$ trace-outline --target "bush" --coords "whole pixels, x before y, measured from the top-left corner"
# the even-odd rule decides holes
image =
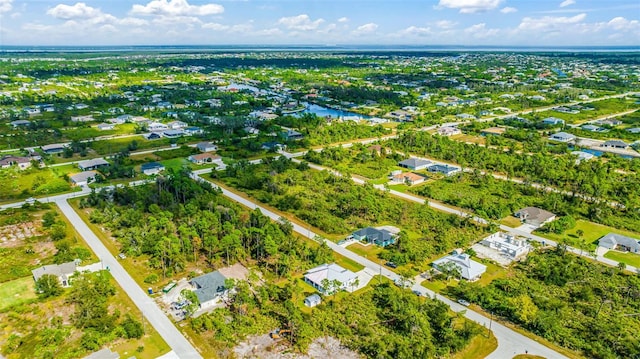
[[[145,284],[146,283],[153,284],[158,282],[158,276],[156,274],[152,274],[148,276],[144,279]]]
[[[126,334],[126,339],[134,339],[132,338],[138,339],[142,337],[144,333],[143,325],[139,322],[133,319],[128,313],[122,323],[122,327]]]

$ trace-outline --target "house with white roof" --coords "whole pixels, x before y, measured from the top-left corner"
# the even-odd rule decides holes
[[[487,268],[486,266],[473,260],[471,260],[469,255],[465,253],[458,253],[454,252],[454,254],[441,258],[433,262],[432,264],[435,269],[440,270],[447,266],[454,266],[458,268],[461,277],[469,281],[473,281],[478,280]]]
[[[501,255],[506,257],[511,260],[515,260],[525,256],[530,251],[530,246],[524,238],[519,238],[511,234],[502,232],[497,232],[479,241],[481,244],[500,253]]]
[[[340,266],[334,263],[329,264],[323,264],[307,271],[304,275],[304,280],[324,295],[328,295],[332,294],[338,290],[348,290],[354,287],[357,277],[355,273]]]
[[[565,132],[558,132],[553,134],[547,139],[554,141],[567,143],[568,142],[576,140],[576,136],[572,134]]]

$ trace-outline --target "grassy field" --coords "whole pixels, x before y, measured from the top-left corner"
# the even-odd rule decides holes
[[[51,170],[50,168],[44,168],[40,169],[36,168],[28,169],[22,171],[16,168],[0,169],[0,202],[22,199],[34,196],[56,194],[66,192],[71,190],[70,184]]]
[[[630,253],[628,252],[624,253],[616,251],[608,251],[603,257],[614,260],[640,269],[640,255],[635,253]]]
[[[522,223],[521,220],[513,216],[509,216],[502,218],[499,222],[499,223],[510,227],[515,228],[519,227]]]
[[[370,245],[366,246],[356,242],[346,248],[350,250],[356,254],[377,263],[384,264],[385,260],[378,258],[378,255],[384,250],[380,247],[375,245]]]
[[[166,147],[170,145],[171,141],[165,138],[156,140],[147,140],[141,136],[135,136],[129,137],[95,141],[91,143],[91,148],[97,153],[101,155],[116,153],[126,148],[131,142],[135,140],[137,144],[137,151],[145,150],[162,147]]]
[[[484,358],[486,357],[497,348],[498,344],[496,337],[494,336],[492,332],[489,332],[489,337],[486,336],[484,332],[477,335],[472,339],[465,349],[451,356],[450,359],[471,359]]]
[[[553,240],[559,242],[566,239],[569,245],[588,250],[594,250],[597,246],[598,239],[609,233],[614,233],[636,238],[640,240],[640,233],[636,233],[617,229],[603,225],[583,220],[577,220],[575,227],[560,234],[548,233],[535,233],[539,235]],[[577,232],[580,230],[584,233],[580,237]]]
[[[17,304],[23,303],[36,298],[35,287],[35,283],[32,277],[25,277],[6,282],[0,284],[0,311]]]

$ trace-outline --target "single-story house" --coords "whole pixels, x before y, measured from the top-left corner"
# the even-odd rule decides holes
[[[581,129],[585,131],[596,132],[604,132],[607,130],[601,127],[589,124],[588,124],[586,125],[581,126]]]
[[[160,133],[156,132],[151,132],[143,135],[144,138],[148,140],[153,140],[162,138],[162,136]]]
[[[203,153],[199,154],[188,156],[188,160],[193,163],[198,164],[213,163],[213,162],[221,159],[221,157],[220,156],[209,153]]]
[[[636,127],[634,128],[629,128],[625,131],[632,133],[633,134],[640,134],[640,127]]]
[[[375,244],[382,247],[385,247],[389,245],[394,244],[396,240],[396,236],[392,233],[384,229],[380,230],[372,227],[367,227],[357,231],[352,234],[354,238],[359,241],[365,241],[369,243]]]
[[[426,168],[430,165],[432,164],[432,162],[427,160],[416,158],[409,158],[398,163],[399,166],[413,170],[422,170]]]
[[[200,303],[200,308],[207,308],[217,304],[220,298],[228,292],[228,290],[225,286],[226,277],[218,271],[214,271],[195,278],[191,279],[191,283],[194,288],[194,291]]]
[[[471,259],[469,255],[465,253],[458,253],[454,252],[454,254],[438,259],[432,263],[433,267],[438,270],[442,270],[446,266],[452,265],[458,268],[459,271],[462,278],[471,281],[478,280],[488,267]]]
[[[242,129],[248,134],[251,135],[256,135],[260,133],[259,129],[256,128],[251,126],[247,126]]]
[[[157,162],[150,162],[141,165],[141,171],[146,175],[152,175],[157,174],[164,170],[165,168],[161,163]]]
[[[183,129],[184,134],[190,136],[204,133],[204,130],[199,127],[193,126],[189,127],[187,127]]]
[[[201,142],[197,144],[196,143],[196,147],[199,151],[204,152],[210,152],[217,151],[217,149],[218,149],[216,145],[211,143],[212,142]]]
[[[445,126],[447,127],[442,127],[438,128],[437,133],[438,135],[445,136],[452,136],[457,135],[462,133],[460,129],[456,127],[450,126]]]
[[[71,119],[72,122],[90,122],[95,121],[95,120],[92,115],[86,115],[82,116],[72,116]]]
[[[14,129],[23,126],[28,126],[32,123],[30,121],[26,120],[14,120],[16,121],[11,121],[10,124]]]
[[[78,166],[82,171],[95,170],[101,167],[108,166],[110,162],[108,162],[102,158],[95,158],[97,159],[92,159],[79,162]]]
[[[346,290],[355,286],[356,279],[358,278],[355,273],[340,266],[334,263],[329,264],[323,264],[307,271],[304,275],[304,279],[305,281],[323,294],[327,295],[332,294],[338,290]],[[329,286],[325,289],[326,281],[329,281]]]
[[[94,171],[86,171],[70,176],[70,179],[71,183],[77,186],[84,186],[92,182],[95,178],[98,172]]]
[[[601,147],[609,148],[626,149],[629,145],[623,141],[619,140],[608,140],[601,145]]]
[[[506,128],[500,127],[491,127],[481,130],[481,135],[485,136],[489,135],[500,136],[504,134],[506,132]]]
[[[564,125],[564,120],[557,118],[553,117],[549,117],[542,120],[543,125],[544,124],[551,125]]]
[[[65,147],[67,147],[66,145],[60,144],[51,144],[47,145],[41,146],[41,148],[45,153],[50,154],[59,153],[64,151]]]
[[[0,168],[8,168],[14,165],[16,165],[22,170],[26,169],[31,167],[31,162],[33,158],[31,157],[24,157],[8,155],[0,158]]]
[[[405,173],[401,173],[395,174],[391,176],[391,180],[395,183],[402,184],[407,184],[411,186],[414,185],[422,183],[425,181],[425,177],[421,175],[415,173],[407,172],[403,172]]]
[[[279,143],[274,141],[269,141],[271,142],[266,142],[262,144],[261,148],[264,150],[271,151],[278,151],[284,148],[285,146]]]
[[[107,130],[113,130],[115,127],[116,126],[112,123],[101,123],[96,126],[98,129],[102,131]]]
[[[170,127],[165,124],[157,122],[152,122],[148,124],[147,127],[149,131],[159,131],[168,130],[169,128]]]
[[[77,267],[79,263],[79,260],[75,260],[70,262],[64,263],[58,265],[54,264],[50,265],[46,265],[32,270],[33,277],[36,282],[44,275],[53,275],[57,277],[64,288],[70,286],[70,278],[76,271]]]
[[[578,157],[577,160],[579,162],[585,160],[589,160],[595,157],[596,156],[588,152],[580,151],[574,151],[570,153]]]
[[[320,304],[321,302],[322,301],[320,296],[316,293],[313,294],[309,296],[304,299],[304,305],[311,308],[316,306]]]
[[[434,164],[428,167],[428,172],[435,172],[444,174],[446,176],[450,176],[455,174],[461,171],[462,170],[458,167],[452,166],[444,164]]]
[[[572,134],[564,132],[558,132],[553,134],[549,137],[549,141],[550,140],[561,142],[568,142],[572,141],[576,139],[576,136]]]
[[[176,138],[180,137],[184,135],[184,132],[181,130],[167,130],[162,132],[163,136],[169,138]]]
[[[120,359],[120,355],[116,352],[112,352],[109,348],[104,348],[85,357],[82,359]]]
[[[171,122],[170,122],[166,125],[171,129],[180,129],[184,128],[188,126],[188,124],[182,121],[173,121]]]
[[[301,133],[297,131],[293,130],[288,130],[284,132],[283,131],[282,135],[286,141],[289,141],[300,140],[304,138],[304,135]]]
[[[613,233],[609,233],[598,240],[598,246],[613,250],[625,251],[635,253],[640,253],[640,242],[636,239],[622,235],[617,234]]]
[[[556,215],[548,211],[535,207],[527,207],[515,212],[514,216],[518,218],[523,222],[534,226],[539,227],[556,219]]]
[[[495,250],[501,254],[508,257],[510,259],[514,260],[526,255],[529,251],[530,247],[526,240],[522,238],[520,239],[511,234],[502,232],[497,232],[479,241],[481,244]]]

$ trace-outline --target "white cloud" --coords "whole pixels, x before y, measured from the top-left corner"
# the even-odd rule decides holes
[[[340,23],[345,23],[349,21],[349,18],[345,17],[342,17],[337,20]]]
[[[12,4],[13,0],[0,0],[0,13],[3,13],[8,12],[12,10]]]
[[[433,33],[430,27],[421,27],[411,26],[399,32],[403,35],[416,36],[427,36],[433,34]]]
[[[202,24],[202,21],[198,17],[192,16],[168,16],[162,15],[154,18],[152,21],[154,24],[164,26],[172,26],[179,25],[183,26],[185,25],[191,27],[197,24]]]
[[[78,2],[77,4],[71,5],[60,4],[51,9],[47,10],[47,14],[59,19],[69,20],[70,19],[84,19],[97,17],[103,15],[102,10],[88,6],[82,2]]]
[[[483,38],[492,37],[498,34],[499,33],[499,29],[490,29],[486,28],[486,24],[484,23],[480,23],[471,26],[465,29],[464,32],[474,37],[475,38]]]
[[[118,20],[118,24],[126,26],[144,26],[149,24],[150,23],[146,20],[142,19],[133,17],[128,17]]]
[[[203,16],[220,14],[224,12],[224,7],[213,3],[201,5],[191,5],[185,0],[153,0],[146,4],[147,5],[134,4],[130,12],[131,14],[138,15],[153,15],[176,16]]]
[[[475,13],[488,11],[496,8],[505,0],[440,0],[438,6],[438,7],[443,8],[459,9],[459,13]]]
[[[629,20],[623,17],[615,17],[606,24],[615,30],[620,31],[640,31],[640,22],[637,20]]]
[[[564,7],[572,5],[576,3],[575,0],[564,0],[564,1],[560,3],[559,7]]]
[[[435,24],[438,28],[445,29],[450,29],[456,26],[458,23],[454,21],[446,20],[439,20],[441,21],[437,21]]]
[[[378,25],[374,23],[367,23],[356,28],[353,32],[354,35],[363,35],[372,33],[376,31],[378,27]]]
[[[504,8],[500,10],[500,12],[506,14],[510,13],[514,13],[518,11],[516,8],[512,7],[504,7]]]
[[[278,20],[277,24],[285,26],[289,30],[301,31],[305,31],[316,30],[325,20],[321,18],[314,21],[312,21],[308,15],[304,14],[299,15],[290,17],[283,17]]]
[[[202,25],[202,28],[206,29],[210,29],[216,31],[223,31],[229,29],[229,27],[230,26],[217,23],[206,23]]]
[[[520,31],[530,31],[532,30],[545,32],[549,32],[558,30],[564,26],[577,24],[582,22],[586,18],[586,14],[582,13],[571,17],[559,17],[547,16],[536,18],[527,17],[523,18],[517,29]]]

